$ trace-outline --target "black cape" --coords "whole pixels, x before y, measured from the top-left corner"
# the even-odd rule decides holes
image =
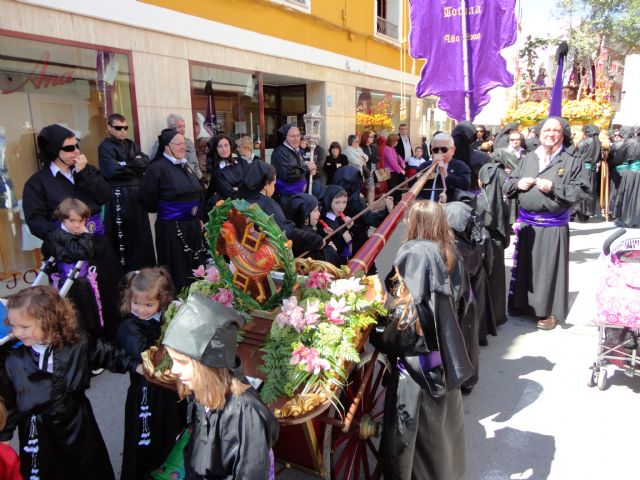
[[[111,196],[106,205],[104,220],[107,235],[111,238],[121,266],[125,272],[155,265],[156,262],[148,213],[142,209],[137,199],[141,180],[150,162],[149,157],[138,149],[133,141],[126,139],[122,142],[111,137],[104,140],[98,147],[99,165],[102,174],[111,187]]]
[[[277,439],[279,431],[278,421],[271,412],[260,400],[253,388],[240,395],[229,395],[223,409],[206,411],[204,407],[191,401],[189,406],[190,412],[190,423],[193,429],[188,443],[185,449],[185,480],[226,479],[226,480],[247,479],[253,480],[268,479],[271,466],[270,451]]]
[[[459,386],[473,374],[457,319],[461,305],[455,293],[460,277],[459,272],[447,273],[437,243],[413,240],[406,243],[399,250],[395,264],[399,274],[411,292],[424,336],[417,336],[414,325],[400,330],[392,320],[382,329],[377,329],[371,338],[372,343],[389,358],[392,368],[386,391],[382,445],[383,472],[386,479],[407,479],[411,478],[461,480],[466,478],[463,406]],[[399,358],[407,359],[432,350],[434,342],[442,355],[446,390],[440,397],[435,397],[406,371],[397,367]]]
[[[616,219],[615,222],[616,226],[628,228],[640,228],[640,170],[637,169],[637,164],[640,159],[640,139],[637,137],[630,137],[625,141],[624,150],[624,170],[618,173],[620,176],[620,183],[613,204],[613,215]]]
[[[596,214],[596,198],[599,192],[598,188],[600,171],[599,173],[599,165],[601,157],[601,144],[598,137],[600,130],[597,126],[591,125],[586,125],[583,129],[585,137],[580,143],[579,150],[579,157],[583,164],[583,168],[587,171],[591,191],[589,199],[580,202],[575,205],[574,211],[582,215],[584,220]]]
[[[6,360],[5,373],[8,382],[3,389],[2,395],[6,403],[8,412],[8,422],[0,437],[2,441],[10,439],[14,429],[18,426],[20,444],[21,472],[24,478],[31,478],[32,455],[23,450],[30,438],[33,420],[37,431],[37,461],[40,479],[66,479],[113,480],[114,476],[108,453],[89,402],[84,393],[90,386],[91,370],[100,367],[119,373],[134,371],[137,365],[125,352],[99,340],[89,340],[83,333],[78,343],[53,350],[53,373],[38,368],[38,355],[32,348],[24,346],[12,351]]]
[[[167,266],[171,274],[178,292],[192,283],[194,279],[192,270],[205,263],[204,258],[204,251],[200,221],[196,219],[183,221],[169,220],[156,220],[155,227],[158,264]],[[151,162],[141,184],[138,200],[146,211],[154,213],[158,211],[158,204],[159,200],[168,201],[198,201],[202,209],[202,190],[196,175],[186,166],[174,165],[170,160],[162,156]]]
[[[131,382],[127,394],[125,409],[123,460],[122,458],[121,480],[135,480],[147,478],[150,472],[162,464],[175,444],[175,440],[186,424],[186,401],[180,401],[176,392],[148,383],[143,376],[133,372],[129,374]],[[118,330],[116,340],[120,348],[126,351],[136,361],[141,362],[141,353],[155,343],[160,335],[160,322],[153,320],[142,320],[130,313],[121,323]],[[144,419],[141,414],[151,414]]]
[[[522,224],[518,233],[516,249],[517,260],[512,268],[512,279],[509,294],[509,308],[515,313],[528,313],[532,311],[539,317],[555,316],[557,320],[562,321],[566,318],[568,308],[569,252],[569,229],[567,225],[556,227],[539,227]],[[589,181],[580,161],[571,151],[563,150],[543,171],[539,172],[539,159],[535,151],[526,155],[504,184],[503,190],[509,198],[518,197],[521,208],[531,212],[561,212],[569,209],[578,202],[587,198],[589,193]],[[518,191],[517,182],[524,177],[551,179],[553,183],[552,191],[547,194],[542,193],[535,185],[527,191]]]
[[[31,232],[44,241],[48,233],[58,228],[58,224],[53,217],[53,213],[61,201],[70,197],[82,200],[90,209],[92,215],[100,213],[103,205],[109,200],[111,193],[109,185],[95,167],[88,165],[81,171],[73,174],[75,183],[72,183],[59,172],[54,178],[48,163],[26,181],[23,194],[23,204],[26,220]],[[118,307],[119,292],[117,287],[122,273],[112,244],[108,237],[95,235],[93,239],[94,255],[94,263],[97,269],[97,279],[105,321],[104,332],[107,337],[113,339],[120,319]]]

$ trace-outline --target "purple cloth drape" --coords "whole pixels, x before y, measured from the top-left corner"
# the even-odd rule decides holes
[[[447,112],[450,117],[458,121],[465,121],[465,97],[462,40],[462,17],[467,19],[470,107],[471,121],[490,100],[489,91],[498,86],[508,87],[514,83],[513,75],[507,71],[505,60],[499,52],[515,42],[517,24],[515,12],[515,0],[467,0],[467,15],[463,17],[460,0],[410,0],[410,17],[411,29],[409,37],[410,55],[414,58],[424,58],[426,63],[421,72],[421,79],[416,87],[416,95],[420,97],[435,95],[439,97],[438,107]]]

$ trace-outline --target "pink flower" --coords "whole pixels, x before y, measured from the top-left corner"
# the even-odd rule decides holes
[[[294,351],[290,360],[290,365],[297,365],[301,363],[306,363],[305,370],[310,373],[317,375],[323,370],[327,370],[330,369],[330,365],[327,360],[320,358],[318,350],[303,345]]]
[[[227,307],[232,307],[234,299],[234,295],[232,290],[225,288],[221,288],[218,293],[212,296],[211,298]]]
[[[204,265],[200,265],[197,269],[191,271],[195,277],[204,277],[205,275],[205,269]]]
[[[291,296],[288,300],[283,300],[283,304],[281,308],[281,312],[276,316],[276,320],[279,326],[283,327],[286,326],[290,326],[294,328],[299,332],[303,331],[306,326],[304,311],[304,309],[297,304],[297,299],[295,296]]]
[[[305,310],[304,319],[306,326],[313,326],[317,324],[321,315],[318,313],[320,304],[318,300],[313,302],[308,302]]]
[[[342,314],[350,310],[350,307],[345,304],[345,299],[341,298],[338,302],[333,297],[329,303],[324,306],[325,313],[329,322],[338,325],[344,324],[344,319]]]
[[[211,283],[216,283],[219,279],[219,273],[217,269],[217,268],[212,266],[205,271],[203,275],[199,275],[201,276],[205,276],[206,280]]]
[[[324,272],[311,272],[305,282],[305,287],[309,288],[326,289],[333,278],[333,276],[328,273]]]
[[[332,282],[329,289],[330,293],[336,296],[340,296],[348,294],[352,292],[357,293],[367,288],[361,284],[361,280],[355,277],[351,277],[347,279],[339,279]]]

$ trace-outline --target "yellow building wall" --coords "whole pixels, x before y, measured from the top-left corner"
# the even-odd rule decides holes
[[[388,43],[375,37],[375,0],[311,0],[311,13],[305,13],[265,0],[144,0],[146,3],[206,19],[305,45],[318,48],[357,59],[401,71],[401,59],[399,46]],[[415,72],[412,72],[412,58],[406,53],[407,45],[405,42],[405,72],[418,74],[422,65],[422,61],[416,62]],[[408,32],[408,2],[403,1],[406,30]],[[286,57],[286,51],[272,53],[276,56]]]

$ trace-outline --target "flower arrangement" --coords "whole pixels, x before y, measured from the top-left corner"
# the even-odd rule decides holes
[[[356,112],[356,124],[358,127],[362,127],[362,129],[367,129],[367,128],[379,131],[386,128],[389,132],[394,130],[394,124],[392,120],[388,115],[380,113],[373,114],[369,114],[364,112]]]
[[[266,377],[260,393],[264,403],[270,403],[281,397],[291,398],[297,395],[319,394],[329,399],[334,405],[339,406],[336,393],[347,381],[346,362],[359,362],[360,357],[357,348],[363,332],[376,322],[376,316],[385,312],[380,301],[365,299],[367,291],[366,279],[354,277],[343,279],[335,279],[325,272],[312,272],[305,280],[304,287],[297,290],[297,295],[283,300],[280,313],[276,317],[262,350],[264,363],[260,368]]]
[[[600,102],[590,99],[584,99],[582,100],[563,100],[562,107],[562,114],[572,125],[593,123],[603,129],[607,129],[613,114],[613,109],[607,102]],[[533,125],[544,119],[548,116],[549,103],[546,99],[540,102],[533,102],[533,101],[521,103],[517,108],[508,110],[503,123],[516,122],[524,126]]]

